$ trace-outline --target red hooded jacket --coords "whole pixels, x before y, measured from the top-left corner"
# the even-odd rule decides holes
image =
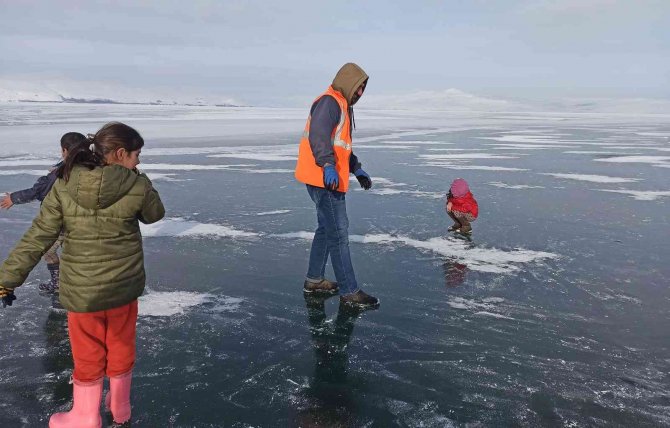
[[[475,219],[478,215],[478,205],[476,201],[471,192],[468,191],[464,196],[460,197],[449,196],[446,201],[452,203],[452,211],[456,211],[468,213],[472,214]]]

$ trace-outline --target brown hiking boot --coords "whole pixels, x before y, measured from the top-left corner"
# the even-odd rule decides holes
[[[312,282],[305,279],[303,290],[304,293],[331,294],[337,294],[339,290],[337,283],[323,278],[320,282]]]
[[[369,295],[361,290],[359,290],[355,293],[340,296],[340,305],[345,305],[353,307],[368,309],[375,309],[379,307],[380,303],[379,299],[373,296]]]
[[[461,228],[461,227],[460,223],[455,223],[447,229],[449,232],[456,231]]]

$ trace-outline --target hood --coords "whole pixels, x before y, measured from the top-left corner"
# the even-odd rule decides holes
[[[92,170],[82,166],[77,166],[73,168],[69,180],[66,184],[67,191],[77,204],[88,209],[103,209],[112,205],[117,202],[128,193],[135,183],[138,177],[137,173],[124,167],[117,165],[106,165],[108,166],[97,167]]]
[[[451,185],[450,190],[453,196],[458,197],[462,197],[466,195],[470,190],[468,184],[465,180],[461,178],[457,178],[457,179],[453,181]]]
[[[347,100],[348,106],[351,106],[351,101],[356,90],[369,78],[362,68],[353,63],[347,63],[338,71],[332,83],[333,89],[340,92],[345,98]]]

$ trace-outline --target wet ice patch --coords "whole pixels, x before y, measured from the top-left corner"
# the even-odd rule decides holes
[[[556,178],[560,178],[573,180],[590,182],[597,183],[626,183],[640,181],[640,179],[632,178],[626,178],[606,176],[600,175],[578,174],[552,173],[540,173],[541,175],[545,175],[552,176]]]
[[[250,232],[239,230],[223,225],[202,223],[179,218],[167,218],[158,222],[148,225],[140,224],[143,237],[203,237],[226,238],[247,238],[260,236],[258,233]]]
[[[513,185],[500,182],[489,182],[488,184],[495,187],[502,188],[518,190],[532,189],[539,188],[544,188],[544,186],[522,185]]]
[[[592,189],[598,191],[625,194],[629,195],[633,198],[640,201],[653,201],[663,197],[670,197],[670,191],[643,191],[627,190],[619,189],[621,190],[599,189]]]

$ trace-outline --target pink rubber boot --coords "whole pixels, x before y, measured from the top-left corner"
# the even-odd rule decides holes
[[[102,394],[103,379],[91,382],[83,382],[73,379],[73,404],[72,409],[68,412],[53,414],[49,421],[49,428],[101,428],[102,424],[100,413],[100,402]]]
[[[115,377],[110,377],[110,390],[105,397],[105,409],[112,412],[113,419],[115,423],[122,424],[128,421],[131,416],[130,394],[132,375],[132,370],[126,373]]]

